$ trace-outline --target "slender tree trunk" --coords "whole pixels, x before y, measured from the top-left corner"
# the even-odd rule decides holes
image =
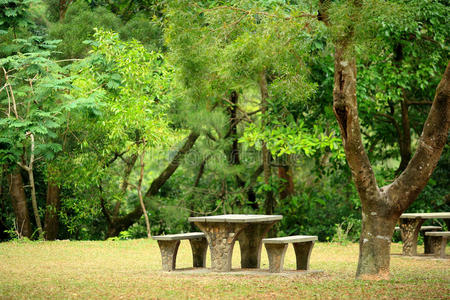
[[[401,135],[399,138],[400,155],[401,159],[400,164],[397,170],[396,169],[396,174],[400,174],[404,170],[405,170],[410,160],[412,155],[411,148],[411,137],[409,117],[407,100],[403,99],[401,102],[402,130]]]
[[[53,180],[49,179],[47,184],[46,209],[44,223],[45,240],[56,240],[58,236],[59,224],[59,220],[58,215],[60,208],[60,188]]]
[[[140,156],[140,175],[137,188],[138,194],[139,199],[142,210],[142,212],[144,216],[146,225],[147,233],[148,238],[151,238],[151,229],[149,220],[145,205],[142,194],[142,185],[144,174],[144,168],[145,166],[144,161],[145,151],[143,150]]]
[[[121,191],[125,198],[127,192],[128,184],[129,177],[137,160],[138,156],[137,154],[132,154],[130,158],[128,159],[123,158],[125,165],[122,182],[121,189]],[[112,215],[113,217],[117,217],[119,214],[121,205],[121,201],[119,200],[118,200],[115,205]]]
[[[149,199],[153,196],[157,194],[159,190],[170,177],[176,170],[184,157],[194,145],[199,136],[199,134],[195,132],[191,132],[183,145],[178,151],[174,158],[160,174],[156,179],[154,179],[149,188],[145,194],[144,199]],[[129,213],[127,215],[115,217],[110,217],[108,223],[108,228],[107,237],[113,237],[118,235],[122,231],[128,228],[137,221],[141,217],[142,213],[142,208],[140,204],[139,204]]]
[[[61,22],[65,19],[65,15],[70,5],[73,1],[74,0],[59,0],[59,21]]]
[[[26,135],[30,137],[31,144],[30,157],[30,161],[28,165],[19,162],[19,164],[23,169],[27,171],[29,177],[29,181],[31,188],[31,192],[32,206],[34,215],[40,238],[44,238],[43,233],[43,231],[40,218],[39,213],[36,196],[36,193],[33,169],[34,159],[34,151],[35,147],[34,134],[30,132],[26,133],[28,134]]]
[[[229,162],[232,165],[237,166],[241,164],[240,159],[240,152],[238,139],[237,132],[237,126],[238,122],[237,115],[237,109],[239,96],[236,91],[231,91],[230,101],[233,105],[228,109],[230,126],[229,131],[229,135],[232,140],[232,145],[230,150],[228,154]],[[236,178],[237,185],[241,188],[245,187],[245,183],[240,177],[237,173]]]
[[[406,93],[406,91],[402,88],[403,95],[403,99],[401,102],[401,130],[398,137],[400,152],[400,156],[401,160],[398,168],[395,173],[398,175],[404,170],[405,170],[411,158],[411,139],[410,126]],[[399,74],[402,68],[401,64],[404,56],[403,53],[403,46],[401,43],[397,43],[394,48],[394,62]]]
[[[263,166],[264,182],[267,188],[266,191],[266,197],[264,205],[265,213],[268,215],[273,214],[275,206],[275,201],[274,197],[273,192],[270,187],[271,169],[270,163],[271,161],[271,155],[268,149],[265,141],[262,141],[262,158]],[[261,95],[261,110],[263,117],[263,122],[263,128],[265,124],[264,120],[267,110],[267,104],[268,92],[267,85],[266,72],[264,69],[260,74],[259,83]]]
[[[9,191],[15,216],[16,229],[20,236],[31,238],[32,230],[28,211],[26,194],[25,194],[23,181],[20,169],[16,168],[8,176]]]

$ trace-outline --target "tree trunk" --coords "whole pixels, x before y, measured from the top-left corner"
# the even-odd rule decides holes
[[[145,166],[144,161],[145,151],[143,150],[140,156],[140,175],[138,183],[138,188],[137,186],[139,200],[145,220],[147,232],[147,237],[151,239],[151,229],[149,220],[145,205],[142,194],[142,183],[144,175],[144,168]]]
[[[339,126],[347,161],[352,173],[352,177],[361,200],[362,212],[362,232],[360,240],[360,253],[356,277],[363,279],[385,279],[389,277],[390,250],[390,242],[395,224],[400,216],[414,201],[425,186],[438,162],[447,139],[450,122],[450,63],[448,64],[442,79],[437,88],[434,100],[418,144],[417,150],[405,169],[394,182],[379,189],[372,168],[362,142],[357,106],[356,91],[356,65],[354,56],[353,23],[345,29],[345,35],[338,38],[335,43],[335,61],[333,99],[333,109]],[[326,1],[320,0],[320,18],[329,26]],[[357,10],[362,4],[360,0],[349,1]]]
[[[399,139],[399,144],[401,161],[399,166],[395,173],[396,175],[400,174],[404,170],[405,170],[411,158],[411,138],[409,117],[408,110],[408,106],[407,101],[406,92],[402,87],[403,95],[403,99],[401,102],[401,122],[402,124],[398,139]],[[402,67],[401,63],[403,59],[403,46],[401,43],[397,43],[394,48],[394,64],[397,68],[399,73]]]
[[[44,234],[46,240],[56,240],[58,236],[59,222],[58,214],[60,209],[60,189],[58,185],[53,181],[49,178],[47,186],[46,209],[44,223]]]
[[[25,194],[22,176],[19,169],[15,168],[12,173],[8,175],[8,181],[10,192],[12,204],[15,216],[16,229],[20,237],[24,236],[25,237],[31,238],[32,232],[28,209],[27,204],[27,199]]]
[[[363,279],[385,279],[389,277],[390,250],[390,243],[394,227],[399,217],[417,197],[420,192],[425,186],[437,163],[446,141],[449,126],[450,72],[450,63],[447,68],[443,78],[437,89],[435,99],[422,133],[416,153],[403,173],[391,184],[380,189],[377,186],[373,172],[362,143],[359,126],[356,99],[356,70],[355,61],[346,57],[346,45],[342,44],[335,50],[335,85],[333,93],[333,106],[340,128],[347,160],[352,172],[352,176],[358,191],[362,205],[362,231],[360,241],[360,253],[356,277]]]
[[[271,168],[270,164],[271,160],[271,155],[268,149],[265,141],[262,141],[262,158],[263,166],[264,182],[266,186],[266,197],[264,205],[265,214],[269,215],[273,214],[275,203],[273,192],[270,185],[271,172]],[[261,110],[263,117],[262,126],[264,129],[265,123],[264,119],[267,111],[267,104],[268,92],[267,85],[266,72],[264,69],[260,74],[259,83],[261,95]]]
[[[283,180],[283,181],[280,188],[280,199],[285,199],[293,195],[294,193],[294,185],[293,181],[292,170],[290,166],[288,165],[278,166],[278,177]]]
[[[160,174],[156,179],[154,179],[150,187],[147,191],[145,195],[145,199],[149,199],[153,196],[156,195],[159,190],[170,177],[174,173],[178,167],[181,161],[184,157],[194,145],[196,141],[199,136],[199,134],[195,132],[191,132],[183,145],[178,151],[174,158]],[[122,231],[127,229],[137,221],[142,215],[142,208],[139,203],[131,212],[124,216],[115,217],[111,217],[108,222],[108,226],[107,237],[113,237],[118,235]]]
[[[377,211],[368,211],[368,209],[363,210],[363,218],[361,234],[359,244],[360,247],[358,265],[356,275],[357,278],[366,279],[372,279],[376,280],[389,278],[390,252],[391,241],[395,225],[398,219],[398,215],[388,211],[383,212]]]
[[[3,219],[6,214],[5,199],[6,193],[4,193],[4,179],[6,179],[5,175],[6,173],[6,166],[1,166],[0,173],[0,242],[7,239],[8,238],[8,234],[6,232],[8,229],[6,225],[5,220]]]
[[[231,91],[230,102],[233,104],[228,108],[230,126],[229,131],[229,135],[232,140],[232,145],[230,150],[227,156],[230,164],[231,165],[237,166],[241,164],[240,159],[240,154],[238,138],[237,133],[237,126],[238,122],[237,115],[237,109],[239,96],[236,91]],[[235,176],[238,187],[242,188],[245,186],[245,182],[240,178],[239,173]]]
[[[129,159],[121,158],[123,159],[125,163],[125,167],[123,173],[121,188],[122,193],[125,198],[128,187],[128,180],[137,160],[138,156],[137,154],[132,154]],[[117,201],[114,208],[114,209],[112,213],[113,217],[117,217],[119,214],[122,201],[118,200]]]
[[[389,206],[383,207],[383,196],[378,187],[366,152],[362,143],[356,99],[356,67],[355,58],[350,55],[353,50],[346,40],[336,45],[335,54],[335,77],[333,95],[333,107],[340,129],[347,161],[360,197],[362,206],[362,231],[360,239],[360,252],[358,266],[356,274],[357,278],[368,279],[386,279],[389,274],[390,250],[390,243],[397,216],[393,215]]]
[[[30,132],[27,132],[26,135],[30,137],[31,146],[30,153],[30,160],[28,165],[23,164],[25,163],[20,162],[18,163],[23,169],[27,171],[29,177],[29,181],[31,188],[31,194],[32,206],[36,224],[38,228],[39,237],[44,239],[42,226],[39,214],[38,206],[36,196],[36,190],[34,178],[34,172],[33,168],[34,160],[34,151],[35,147],[34,134]]]
[[[74,0],[59,0],[59,21],[61,22],[65,19],[65,15],[70,5],[73,1]]]

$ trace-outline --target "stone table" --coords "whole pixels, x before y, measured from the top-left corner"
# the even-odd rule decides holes
[[[403,255],[413,256],[417,254],[417,241],[420,228],[426,219],[450,219],[450,212],[440,212],[438,213],[405,213],[400,216],[399,226],[401,231],[401,235],[403,243]]]
[[[189,221],[194,223],[198,227],[205,233],[211,252],[211,266],[213,271],[222,271],[226,272],[231,271],[231,260],[235,241],[239,239],[241,254],[241,268],[259,268],[261,255],[262,241],[272,226],[277,222],[282,219],[282,215],[247,215],[231,214],[229,215],[224,215],[200,217],[190,217]]]

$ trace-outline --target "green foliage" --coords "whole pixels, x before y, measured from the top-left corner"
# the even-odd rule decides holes
[[[30,5],[37,2],[37,0],[0,0],[0,35],[7,33],[10,28],[16,30],[20,27],[26,27],[31,24],[30,15],[29,9]]]
[[[77,1],[68,8],[64,21],[60,22],[51,25],[49,29],[50,38],[63,40],[57,48],[60,53],[58,57],[67,59],[80,58],[84,57],[88,54],[89,48],[83,41],[90,39],[94,33],[95,28],[104,28],[104,29],[117,31],[121,26],[121,22],[118,17],[104,7],[91,8],[85,1]]]
[[[122,39],[127,40],[135,39],[141,42],[145,46],[147,50],[154,51],[160,51],[163,47],[163,39],[161,25],[159,21],[143,13],[141,13],[134,16],[122,26],[119,31]]]
[[[74,87],[71,95],[80,103],[68,123],[71,135],[67,137],[67,149],[71,149],[57,163],[61,176],[60,181],[64,186],[66,193],[63,200],[68,232],[77,236],[83,236],[89,232],[99,237],[104,237],[104,226],[95,231],[96,224],[105,224],[98,199],[103,199],[106,209],[113,210],[114,203],[121,203],[122,211],[127,212],[137,203],[136,191],[134,181],[137,176],[133,162],[130,176],[124,178],[123,173],[127,161],[131,161],[132,157],[143,151],[173,143],[177,138],[177,134],[170,130],[166,114],[173,100],[167,97],[167,93],[171,78],[171,70],[167,68],[160,53],[146,50],[142,44],[134,40],[128,42],[122,41],[117,33],[98,29],[94,35],[95,40],[87,42],[93,47],[90,56],[74,66],[73,70],[77,75],[73,83]],[[122,190],[123,181],[130,185],[128,189]],[[78,231],[83,227],[87,228],[86,233]],[[74,209],[74,203],[78,203],[80,209]]]
[[[35,155],[48,160],[52,159],[57,152],[61,151],[62,147],[56,139],[58,130],[65,121],[65,115],[70,109],[66,105],[71,99],[67,93],[71,88],[71,79],[68,75],[67,69],[61,67],[51,59],[51,53],[58,41],[48,41],[35,37],[25,40],[15,40],[26,52],[13,55],[0,59],[0,64],[4,69],[4,76],[5,87],[0,94],[0,103],[2,111],[5,115],[0,121],[1,143],[6,146],[2,149],[1,164],[15,164],[28,146],[28,133],[34,134],[36,141]]]
[[[0,0],[0,65],[8,73],[0,78],[0,165],[14,166],[23,157],[30,157],[28,131],[36,136],[36,177],[41,215],[45,200],[45,185],[50,180],[49,169],[57,170],[54,180],[60,184],[62,204],[59,216],[62,228],[59,237],[77,239],[104,239],[107,222],[103,209],[113,214],[118,206],[118,216],[130,212],[138,202],[136,185],[140,170],[132,158],[146,150],[143,191],[174,156],[180,141],[188,129],[201,133],[194,148],[155,197],[146,202],[153,234],[182,232],[192,230],[187,220],[189,214],[262,213],[266,191],[272,191],[277,199],[276,212],[285,216],[279,226],[279,235],[304,234],[318,235],[320,240],[355,241],[359,228],[360,202],[345,161],[331,102],[334,82],[333,44],[346,40],[357,59],[358,73],[358,105],[363,131],[363,139],[379,184],[390,184],[399,162],[398,133],[392,120],[401,125],[401,101],[431,101],[442,72],[448,60],[449,8],[445,1],[417,0],[325,1],[331,26],[326,26],[315,18],[317,1],[249,0],[213,1],[133,1],[79,0],[71,3],[63,20],[59,20],[59,1],[46,0],[49,22],[43,15],[45,5],[36,1]],[[448,211],[448,145],[431,180],[409,211]],[[408,110],[413,148],[420,134],[429,105],[410,105]],[[280,195],[287,182],[274,174],[278,165],[287,161],[293,171],[294,195],[281,199]],[[261,164],[261,142],[266,143],[274,158],[268,185],[257,171]],[[147,236],[142,217],[137,223],[119,235],[118,240]],[[11,228],[15,217],[9,200],[2,196],[1,221]],[[263,72],[267,81],[268,94],[266,112],[261,114],[261,76]],[[238,149],[240,162],[233,164],[229,153]],[[232,91],[238,95],[238,105],[229,102]],[[14,93],[17,117],[13,108],[11,89]],[[230,110],[237,109],[235,120],[231,120]],[[2,190],[8,189],[3,175]],[[392,117],[388,123],[381,115]],[[256,202],[249,202],[251,192]],[[237,131],[229,132],[234,123]],[[130,164],[129,175],[124,174]]]

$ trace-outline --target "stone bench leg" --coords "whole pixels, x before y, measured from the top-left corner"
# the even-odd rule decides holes
[[[435,253],[434,248],[433,250],[433,245],[431,242],[430,236],[428,236],[427,237],[426,232],[431,232],[440,231],[436,229],[437,230],[431,230],[423,231],[424,249],[424,254],[431,254]]]
[[[445,258],[445,250],[447,242],[447,237],[437,236],[429,236],[431,243],[430,241],[431,246],[431,250],[432,250],[434,255],[443,258]]]
[[[171,271],[175,270],[177,252],[181,241],[177,240],[168,241],[162,240],[158,240],[158,244],[160,249],[162,260],[162,267],[163,271]]]
[[[293,243],[294,250],[296,255],[297,270],[309,270],[309,268],[310,256],[315,242],[313,241],[308,241],[310,242],[305,242]]]
[[[191,239],[190,242],[191,247],[193,256],[193,267],[206,267],[206,256],[208,244],[206,238],[202,238],[198,239]]]
[[[288,246],[288,244],[265,244],[266,249],[267,251],[269,262],[269,271],[272,273],[277,273],[281,272],[283,267],[285,254]]]

